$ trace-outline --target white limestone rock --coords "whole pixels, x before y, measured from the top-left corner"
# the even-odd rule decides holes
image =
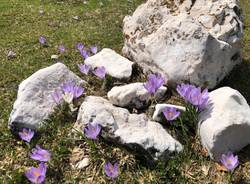
[[[193,1],[189,0],[179,1],[153,0],[148,0],[147,2],[138,7],[132,16],[126,16],[124,20],[124,26],[123,31],[125,39],[123,50],[123,54],[127,57],[136,62],[142,67],[145,72],[148,71],[157,72],[163,74],[168,78],[170,82],[179,83],[183,81],[189,81],[198,85],[208,85],[209,89],[215,87],[233,68],[237,64],[241,63],[241,55],[242,25],[240,8],[237,0],[199,0]]]
[[[59,55],[54,55],[56,54],[52,55],[51,54],[51,59],[54,60],[55,60],[59,59]]]
[[[56,104],[53,100],[51,95],[55,90],[59,89],[61,82],[67,82],[71,81],[77,84],[84,82],[82,80],[67,68],[64,64],[60,63],[56,63],[56,64],[40,70],[36,72],[32,75],[23,81],[19,86],[17,98],[14,104],[13,109],[10,115],[9,122],[9,127],[13,129],[19,129],[24,127],[33,129],[37,129],[41,126],[43,121],[47,119],[51,114],[56,106]]]
[[[161,159],[167,159],[170,153],[179,152],[183,149],[181,144],[177,141],[158,123],[151,121],[143,114],[130,114],[128,110],[123,108],[113,106],[109,101],[101,97],[91,96],[86,97],[80,108],[78,116],[77,121],[74,127],[79,130],[82,130],[88,123],[92,122],[99,123],[102,127],[102,137],[107,140],[110,140],[118,144],[121,144],[128,147],[141,155],[147,159],[149,163],[154,163],[154,161]]]
[[[159,122],[161,122],[162,121],[161,114],[166,107],[171,107],[175,108],[180,111],[186,111],[186,108],[182,106],[175,105],[169,104],[156,104],[155,109],[153,116],[153,120]]]
[[[90,162],[88,157],[86,157],[84,158],[78,162],[77,163],[75,167],[77,167],[75,168],[80,170],[85,168],[89,166]]]
[[[203,146],[207,149],[212,159],[219,160],[222,154],[228,151],[238,151],[249,144],[250,144],[250,108],[245,99],[239,92],[229,87],[223,87],[218,89],[211,92],[209,96],[212,104],[199,114],[199,132]]]
[[[93,56],[90,57],[85,60],[85,64],[89,65],[92,67],[90,68],[101,67],[101,66],[105,67],[107,74],[115,78],[121,79],[125,79],[130,78],[130,77],[132,74],[132,68],[133,62],[125,58],[118,54],[114,51],[108,48],[104,48],[98,53]]]
[[[147,90],[144,88],[143,83],[137,82],[138,83],[133,83],[121,86],[116,86],[111,89],[108,93],[108,98],[111,103],[118,106],[123,107],[134,107],[139,109],[147,105],[151,97]],[[167,90],[167,88],[163,86],[160,88],[159,88],[155,95],[155,98],[158,100],[162,98],[165,94]]]

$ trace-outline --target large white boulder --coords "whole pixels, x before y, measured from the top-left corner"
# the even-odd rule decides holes
[[[113,50],[108,48],[104,48],[98,53],[93,56],[89,57],[85,60],[85,64],[90,65],[92,69],[96,67],[105,67],[107,74],[115,78],[122,79],[130,78],[130,77],[132,74],[132,68],[133,62],[132,62],[126,58],[125,58],[118,54],[114,51]]]
[[[249,144],[250,144],[250,108],[245,99],[239,92],[229,87],[223,87],[211,92],[209,95],[212,104],[199,114],[199,132],[202,144],[208,151],[211,157],[216,160],[220,159],[222,154],[228,151],[238,151]]]
[[[141,108],[145,106],[143,105],[147,105],[151,98],[151,96],[145,88],[144,89],[143,83],[137,82],[138,83],[133,83],[121,86],[116,86],[111,89],[108,93],[108,95],[107,95],[110,102],[115,105],[123,107],[130,107]],[[157,100],[161,99],[165,94],[167,90],[167,88],[163,86],[160,88],[159,88],[154,96]]]
[[[132,16],[126,16],[124,20],[124,26],[123,31],[125,39],[123,50],[123,54],[139,64],[146,71],[158,72],[165,75],[170,81],[179,83],[183,81],[189,81],[198,85],[208,85],[209,89],[215,87],[233,68],[237,64],[241,62],[241,47],[242,31],[241,12],[237,0],[198,0],[194,1],[188,0],[180,1],[148,0],[147,2],[138,7]]]
[[[102,126],[102,135],[105,139],[110,140],[116,143],[121,144],[128,147],[147,159],[150,164],[157,160],[161,159],[165,159],[169,158],[169,154],[175,152],[179,152],[183,149],[181,144],[177,141],[158,123],[151,121],[143,114],[130,114],[128,110],[123,108],[113,106],[109,101],[101,97],[91,96],[86,97],[80,108],[75,128],[82,131],[85,126],[89,123],[93,122],[98,123]]]
[[[19,129],[23,127],[34,129],[38,128],[42,125],[43,121],[47,119],[51,114],[54,110],[57,104],[53,100],[51,94],[60,88],[60,83],[67,82],[71,81],[77,84],[84,82],[82,80],[67,68],[64,64],[60,63],[56,63],[56,64],[40,70],[36,72],[32,75],[23,81],[19,86],[17,98],[14,104],[13,109],[10,115],[9,122],[9,127],[13,129]]]

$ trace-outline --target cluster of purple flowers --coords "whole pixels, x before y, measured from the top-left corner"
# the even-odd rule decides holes
[[[51,153],[47,150],[43,149],[38,145],[36,145],[36,146],[32,151],[30,155],[30,158],[35,160],[40,161],[39,167],[38,168],[34,167],[29,168],[25,173],[25,175],[29,181],[35,184],[40,184],[44,182],[46,175],[47,166],[46,166],[45,162],[48,162],[51,158]],[[33,137],[35,133],[33,130],[24,128],[19,133],[20,138],[24,141],[29,143]]]
[[[62,99],[64,99],[64,101],[70,104],[71,102],[72,104],[73,99],[75,99],[81,96],[84,92],[85,91],[84,88],[80,87],[81,86],[76,85],[72,82],[65,82],[60,85],[60,89],[62,90],[56,91],[53,94],[52,92],[52,97],[56,104],[60,104]]]
[[[51,158],[51,153],[47,150],[43,149],[37,144],[30,155],[30,158],[41,162],[38,168],[32,167],[25,173],[26,177],[33,183],[39,184],[44,182],[47,168],[45,162],[48,162]],[[207,89],[202,90],[201,88],[190,84],[182,84],[178,85],[176,89],[180,96],[183,97],[186,102],[188,102],[197,107],[201,110],[205,108],[209,103],[209,94]],[[72,82],[61,83],[60,90],[53,93],[52,97],[56,104],[60,104],[62,99],[68,103],[72,103],[73,99],[80,97],[84,92],[84,88],[76,85]],[[162,87],[166,82],[164,78],[161,74],[150,74],[147,81],[143,86],[151,95],[154,95],[160,87]],[[239,165],[238,156],[234,156],[233,152],[227,152],[221,156],[221,163],[226,167],[228,171],[232,171]],[[83,130],[84,134],[88,139],[97,140],[101,132],[101,126],[97,123],[89,123]],[[114,178],[118,177],[119,173],[119,167],[117,163],[112,164],[108,161],[104,166],[105,174],[109,177]],[[81,43],[79,43],[75,46],[80,53],[83,58],[86,59],[92,54],[96,54],[98,50],[96,46],[92,46],[88,49],[85,49],[85,46]],[[173,121],[179,117],[181,113],[176,108],[172,107],[168,107],[163,110],[164,117],[169,121]],[[21,139],[29,143],[34,135],[34,131],[24,128],[19,134]],[[101,79],[105,78],[106,72],[105,67],[101,66],[103,67],[98,67],[93,70],[92,73]],[[90,65],[82,64],[78,65],[80,72],[87,75],[91,69]],[[39,41],[41,45],[47,45],[46,37],[40,36]],[[66,49],[63,44],[58,47],[60,54],[64,53]]]
[[[90,47],[90,49],[85,49],[85,47],[82,43],[78,43],[76,46],[77,49],[80,53],[83,58],[86,59],[92,54],[96,54],[98,50],[97,46],[94,46],[96,45]]]
[[[209,104],[209,96],[208,89],[204,89],[203,92],[200,87],[197,87],[193,85],[187,84],[182,84],[177,86],[177,92],[183,97],[186,102],[188,102],[202,110],[203,109]]]
[[[96,54],[98,51],[98,49],[96,45],[91,46],[89,49],[85,49],[85,48],[84,44],[80,43],[79,42],[76,46],[76,48],[80,53],[83,58],[86,59],[92,55]],[[43,46],[48,46],[46,38],[44,36],[40,36],[38,40],[39,40],[39,43]],[[61,55],[62,54],[66,51],[66,49],[64,45],[60,45],[59,44],[58,49]]]
[[[101,131],[101,125],[100,127],[99,123],[95,122],[96,123],[88,123],[88,125],[84,128],[83,132],[84,131],[85,136],[89,139],[96,140]],[[115,162],[113,166],[110,162],[108,162],[104,165],[104,169],[105,173],[108,177],[114,178],[113,179],[117,177],[118,177],[119,173],[119,167],[117,163],[116,164]]]
[[[165,81],[164,77],[160,74],[150,74],[147,81],[144,85],[144,88],[152,95],[156,93],[158,89],[164,85]],[[172,107],[168,107],[163,110],[163,113],[165,117],[168,121],[172,121],[179,117],[180,115],[180,113],[176,108]]]
[[[165,81],[165,80],[162,75],[158,74],[150,74],[148,77],[148,79],[146,83],[144,84],[144,88],[152,95],[156,93],[159,88],[164,85]]]
[[[105,67],[101,66],[102,67],[97,67],[96,69],[92,71],[93,74],[101,79],[104,79],[106,75],[106,71]],[[83,64],[79,64],[78,66],[81,73],[85,74],[86,75],[88,74],[91,68],[89,65]]]

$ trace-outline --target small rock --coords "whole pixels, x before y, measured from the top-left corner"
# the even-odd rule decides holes
[[[51,59],[56,60],[59,58],[59,55],[51,55]]]
[[[71,81],[77,84],[80,84],[84,82],[77,76],[67,68],[64,64],[60,63],[56,63],[56,64],[40,70],[36,72],[32,75],[23,81],[19,86],[17,98],[14,104],[13,109],[10,115],[9,122],[9,127],[13,129],[19,129],[25,127],[25,128],[38,129],[42,125],[44,120],[45,120],[52,114],[54,110],[57,105],[52,98],[51,94],[59,89],[61,83]]]
[[[16,53],[14,51],[10,50],[11,51],[8,51],[7,57],[8,59],[12,59],[16,57]]]
[[[101,67],[101,66],[105,67],[107,74],[115,78],[121,79],[126,78],[130,78],[130,77],[132,73],[132,68],[133,62],[132,62],[118,54],[114,51],[110,49],[106,48],[103,49],[103,50],[93,56],[89,57],[85,60],[85,64],[89,65],[93,68],[97,67]]]
[[[186,108],[182,106],[180,106],[169,104],[158,104],[155,106],[155,110],[153,116],[153,120],[156,121],[160,122],[162,121],[161,114],[166,107],[173,107],[181,111],[186,111]]]
[[[73,19],[75,20],[79,20],[80,19],[79,16],[74,16]]]
[[[157,160],[164,160],[168,158],[171,153],[178,152],[182,151],[183,148],[181,144],[172,137],[159,123],[151,121],[147,118],[145,114],[130,114],[128,110],[123,108],[113,106],[110,102],[101,97],[89,96],[85,98],[85,99],[80,108],[78,115],[77,121],[75,125],[75,129],[82,130],[88,123],[93,122],[99,123],[102,127],[102,136],[103,138],[128,147],[135,152],[146,159],[151,165]]]
[[[134,107],[138,109],[139,109],[147,105],[150,99],[150,95],[146,89],[144,88],[143,83],[141,83],[137,82],[139,83],[126,84],[128,85],[121,86],[117,86],[112,88],[108,93],[108,98],[111,103],[118,106],[125,107],[129,107],[133,108]],[[167,90],[167,88],[165,87],[160,87],[155,95],[155,98],[158,100],[162,98],[165,94]]]
[[[39,14],[42,15],[46,14],[45,13],[43,10],[39,10]]]
[[[210,156],[213,160],[219,161],[223,153],[230,151],[235,152],[250,144],[250,108],[245,99],[239,92],[229,87],[223,87],[218,89],[211,92],[209,96],[212,104],[199,114],[199,132],[201,139],[202,145],[207,149]]]
[[[82,158],[84,159],[80,161],[76,164],[76,168],[79,169],[83,169],[87,167],[88,165],[89,167],[89,162],[90,164],[89,159],[90,158]]]

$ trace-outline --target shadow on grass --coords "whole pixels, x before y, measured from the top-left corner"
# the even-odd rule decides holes
[[[249,105],[250,103],[250,61],[244,60],[243,61],[243,62],[234,68],[232,72],[220,83],[218,87],[229,86],[239,91],[246,99]]]

